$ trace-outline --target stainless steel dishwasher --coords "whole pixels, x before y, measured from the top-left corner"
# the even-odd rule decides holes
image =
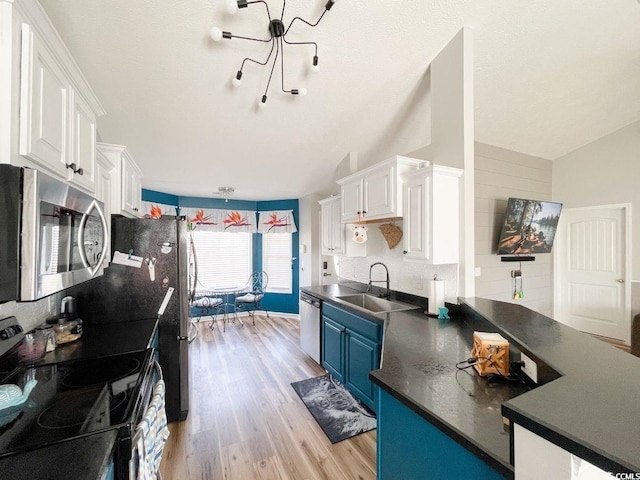
[[[299,308],[300,316],[300,345],[303,350],[320,365],[320,343],[321,321],[321,300],[306,293],[301,291],[300,296]]]

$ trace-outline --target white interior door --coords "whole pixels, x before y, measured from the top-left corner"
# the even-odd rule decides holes
[[[581,331],[621,340],[628,344],[630,340],[629,268],[628,263],[627,237],[628,219],[626,206],[607,206],[590,208],[565,209],[560,217],[555,255],[555,296],[554,315],[555,319]]]

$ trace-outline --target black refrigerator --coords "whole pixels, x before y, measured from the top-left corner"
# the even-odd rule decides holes
[[[166,413],[169,422],[186,420],[189,407],[188,331],[189,327],[189,279],[190,246],[187,222],[183,217],[164,216],[159,219],[135,219],[112,217],[112,260],[115,252],[120,252],[119,257],[129,264],[129,258],[142,257],[141,267],[112,262],[102,276],[77,288],[78,308],[87,323],[122,322],[159,317],[159,361],[166,385]]]

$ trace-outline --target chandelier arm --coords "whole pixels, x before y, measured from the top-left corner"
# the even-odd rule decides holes
[[[283,0],[283,6],[280,20],[283,21],[285,9],[286,7],[286,0]]]
[[[284,42],[290,45],[314,45],[315,51],[315,56],[317,56],[318,50],[318,46],[316,42],[288,42],[284,36],[283,37]]]
[[[264,96],[266,96],[272,77],[275,67],[276,62],[277,64],[277,60],[279,52],[279,45],[277,41],[279,39],[275,38],[274,41],[276,45],[276,52],[274,60],[268,81],[267,86],[266,85]]]
[[[270,23],[271,21],[271,17],[268,5],[265,0],[255,0],[247,2],[247,5],[257,3],[261,3],[265,6]]]
[[[280,55],[281,61],[281,90],[285,93],[292,93],[292,91],[290,90],[286,90],[284,87],[284,48],[282,45],[282,54]],[[282,38],[281,36],[281,40],[284,40],[283,36]]]
[[[295,17],[292,19],[283,36],[287,36],[286,35],[291,27],[295,21],[295,20],[299,20],[308,25],[312,27],[316,27],[322,19],[328,10],[325,9],[316,22],[313,24],[307,21],[300,17]]]
[[[266,43],[271,41],[272,39],[273,38],[265,39],[260,39],[249,37],[235,35],[231,34],[230,37],[231,38],[235,38],[239,39],[248,40]]]
[[[244,58],[241,67],[240,71],[243,71],[246,60],[263,66],[267,64],[268,63],[270,58],[273,53],[274,47],[274,42],[272,42],[272,44],[270,52],[267,58],[264,62],[260,62],[254,59],[247,57]]]

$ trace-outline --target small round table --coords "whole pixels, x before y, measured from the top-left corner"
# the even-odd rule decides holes
[[[234,324],[237,319],[242,326],[244,324],[235,311],[235,296],[246,291],[246,286],[242,286],[240,287],[235,287],[215,288],[207,290],[207,296],[218,297],[223,298],[223,303],[218,307],[221,307],[223,312],[223,331],[226,331],[226,323],[231,319]],[[234,307],[232,312],[230,312],[230,307]],[[211,327],[213,330],[213,321]]]

